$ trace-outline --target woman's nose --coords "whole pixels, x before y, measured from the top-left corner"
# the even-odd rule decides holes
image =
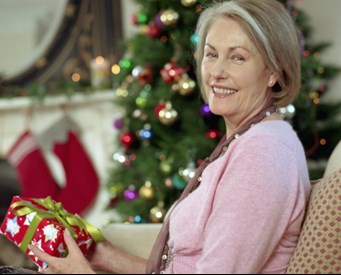
[[[212,68],[211,75],[212,77],[217,78],[226,78],[227,76],[227,68],[225,62],[222,60],[220,60],[218,59]]]

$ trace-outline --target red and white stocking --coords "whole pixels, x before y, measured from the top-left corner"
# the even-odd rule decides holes
[[[99,179],[91,161],[78,136],[77,136],[73,122],[68,117],[64,117],[55,123],[40,135],[36,137],[28,130],[23,133],[8,152],[7,156],[8,160],[16,170],[20,182],[21,188],[20,195],[24,197],[37,198],[42,198],[50,196],[55,200],[61,202],[66,210],[71,212],[80,214],[89,208],[95,200],[97,196],[99,188]]]
[[[21,190],[20,195],[24,197],[41,198],[48,196],[55,197],[60,193],[60,189],[51,174],[48,166],[35,136],[28,130],[21,134],[20,136],[11,148],[7,154],[7,159],[16,171],[20,184],[20,188]]]

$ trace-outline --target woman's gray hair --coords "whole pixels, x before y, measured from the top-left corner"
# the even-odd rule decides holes
[[[301,46],[297,28],[289,13],[281,3],[276,0],[232,0],[217,2],[206,8],[201,13],[197,24],[196,33],[199,38],[196,49],[196,56],[197,76],[200,84],[202,87],[201,69],[201,65],[203,58],[207,34],[213,23],[219,18],[231,18],[240,24],[259,51],[267,67],[277,75],[277,83],[274,85],[272,95],[273,101],[276,107],[283,107],[293,102],[300,92],[301,82]]]

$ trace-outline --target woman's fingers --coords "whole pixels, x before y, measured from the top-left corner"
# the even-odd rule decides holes
[[[37,247],[33,245],[29,245],[28,247],[34,254],[38,259],[48,264],[51,262],[53,262],[55,259],[55,257],[51,256],[48,254],[44,252]]]
[[[64,240],[69,251],[69,255],[75,254],[81,255],[79,254],[83,255],[81,251],[73,237],[69,231],[70,230],[65,229],[64,232]]]

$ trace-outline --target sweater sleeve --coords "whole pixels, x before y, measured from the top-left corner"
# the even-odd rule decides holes
[[[228,164],[218,184],[212,205],[212,212],[206,225],[203,239],[204,243],[202,256],[198,263],[196,272],[200,274],[209,273],[258,273],[269,259],[283,236],[293,218],[295,209],[298,205],[299,181],[297,162],[294,151],[285,144],[274,140],[270,137],[241,140],[238,145],[232,146]],[[303,209],[304,201],[301,207]]]

